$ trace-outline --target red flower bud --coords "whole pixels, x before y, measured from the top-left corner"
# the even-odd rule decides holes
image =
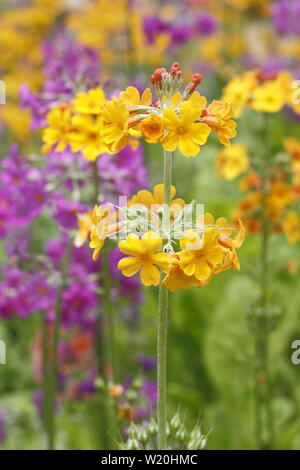
[[[197,73],[192,76],[192,80],[191,80],[193,84],[194,82],[195,86],[197,86],[201,83],[202,79],[202,75],[198,73]]]

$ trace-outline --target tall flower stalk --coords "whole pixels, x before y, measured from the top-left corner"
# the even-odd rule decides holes
[[[158,438],[158,449],[162,450],[166,449],[167,443],[166,435],[167,417],[167,341],[168,319],[168,289],[164,287],[162,282],[163,276],[161,276],[159,291],[158,326],[157,324],[157,384],[158,400],[157,404]],[[163,213],[163,223],[169,224],[169,212],[172,172],[172,153],[165,150],[164,153],[164,205],[165,213]]]
[[[290,107],[294,112],[298,112],[297,106],[293,101],[293,77],[291,73],[284,70],[269,73],[255,68],[235,77],[224,88],[223,99],[232,103],[235,110],[235,117],[239,117],[245,107],[252,109],[262,118],[262,129],[260,146],[262,150],[258,160],[253,156],[250,172],[240,180],[240,188],[244,191],[250,190],[240,202],[238,208],[235,212],[236,217],[242,219],[249,231],[260,235],[259,279],[259,296],[250,309],[249,316],[254,337],[255,419],[255,438],[259,449],[271,449],[274,445],[274,424],[272,396],[272,381],[270,369],[270,334],[278,324],[277,320],[281,312],[281,305],[271,304],[270,259],[270,239],[272,234],[286,234],[289,242],[296,242],[299,238],[299,219],[296,211],[287,211],[288,206],[296,203],[299,198],[296,178],[292,176],[293,170],[293,163],[287,156],[272,154],[270,146],[270,115],[279,113],[286,107]],[[240,169],[232,174],[232,164],[225,171],[227,155],[222,154],[219,163],[223,166],[222,173],[231,179],[246,169],[244,152],[245,146],[240,145],[236,147],[237,152],[232,161],[237,161],[236,157],[238,153]],[[292,157],[297,148],[297,144],[294,139],[288,138],[283,144]]]
[[[160,143],[164,150],[164,176],[162,184],[157,184],[153,189],[153,193],[147,190],[140,190],[123,207],[113,204],[98,204],[94,207],[87,230],[90,236],[90,246],[93,250],[93,259],[97,260],[102,252],[105,256],[116,235],[121,239],[118,244],[120,250],[125,256],[119,260],[118,267],[124,276],[130,277],[140,273],[141,283],[146,286],[159,286],[159,303],[157,323],[157,382],[158,400],[156,449],[166,449],[178,444],[167,439],[167,380],[166,376],[168,303],[169,292],[187,288],[191,286],[202,287],[211,282],[215,275],[230,268],[240,269],[236,250],[243,244],[244,228],[240,221],[237,229],[229,225],[224,217],[216,220],[210,213],[198,214],[195,201],[187,205],[182,199],[175,199],[176,190],[172,183],[172,154],[177,148],[187,158],[196,156],[213,131],[223,146],[230,146],[230,140],[236,136],[236,123],[231,119],[233,111],[230,104],[216,100],[209,104],[204,96],[195,91],[202,79],[201,74],[195,73],[181,94],[182,74],[179,63],[174,63],[169,72],[164,68],[156,69],[150,78],[157,100],[153,105],[152,93],[148,87],[141,95],[136,88],[130,86],[117,97],[107,102],[100,90],[92,90],[75,103],[75,108],[64,109],[64,117],[71,129],[63,143],[68,143],[74,151],[81,149],[88,160],[94,160],[101,152],[118,153],[128,145],[135,147],[139,137],[143,136],[148,143]],[[86,98],[96,98],[93,114],[92,136],[96,136],[97,146],[83,145],[86,134],[86,118],[79,114],[85,111]],[[107,317],[109,347],[114,346],[113,317]],[[103,263],[105,296],[110,295],[109,273]],[[53,145],[53,134],[50,128],[44,135],[46,144]],[[108,297],[103,300],[108,314]],[[110,349],[111,362],[114,363],[113,349]],[[60,117],[62,109],[53,111]],[[99,194],[95,199],[99,203]],[[236,231],[236,237],[230,237]]]

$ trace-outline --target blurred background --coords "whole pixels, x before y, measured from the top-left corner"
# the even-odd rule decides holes
[[[6,104],[0,104],[0,147],[1,165],[0,188],[0,339],[6,344],[6,364],[0,364],[0,449],[41,449],[45,447],[41,409],[43,390],[41,371],[46,330],[51,330],[58,281],[61,277],[61,262],[67,243],[67,232],[76,230],[76,214],[93,206],[93,179],[84,159],[77,161],[77,168],[71,168],[72,155],[66,151],[63,156],[42,154],[42,130],[51,105],[72,100],[77,92],[101,86],[109,98],[131,84],[142,90],[149,86],[149,76],[156,67],[170,67],[174,61],[180,62],[186,83],[196,71],[204,76],[199,90],[209,101],[221,98],[226,84],[233,78],[249,69],[261,69],[266,75],[288,70],[295,79],[300,79],[300,0],[183,0],[179,1],[109,0],[2,0],[0,7],[0,79],[6,87]],[[257,382],[267,380],[255,374],[255,332],[251,326],[251,308],[260,291],[260,234],[250,230],[239,253],[241,271],[228,270],[204,288],[176,292],[170,296],[168,359],[168,396],[170,417],[179,410],[189,428],[199,419],[203,433],[208,434],[206,449],[257,449],[256,394]],[[96,449],[106,447],[100,406],[102,381],[97,380],[94,351],[96,311],[106,308],[101,295],[99,303],[95,273],[100,265],[91,261],[91,250],[86,246],[72,249],[62,296],[62,327],[58,349],[57,447],[68,449]],[[294,237],[287,237],[280,231],[270,236],[269,253],[272,303],[279,311],[269,336],[268,366],[270,377],[270,392],[268,399],[272,404],[272,447],[276,449],[300,449],[300,367],[291,362],[292,342],[300,338],[299,235],[297,226]],[[121,279],[114,266],[119,252],[112,252],[110,260],[111,291],[115,307],[115,349],[118,374],[117,382],[123,388],[110,393],[124,435],[131,419],[141,422],[149,419],[156,406],[155,375],[157,289],[142,288],[138,279]],[[175,151],[173,180],[178,196],[188,201],[196,199],[216,216],[233,217],[243,195],[237,179],[220,177],[216,160],[221,146],[213,138],[195,159],[186,159]],[[160,146],[142,143],[138,149],[123,151],[113,159],[105,155],[99,162],[101,185],[104,196],[115,194],[131,195],[139,189],[162,182],[162,152]],[[298,114],[285,106],[280,112],[272,114],[269,135],[270,158],[284,154],[283,138],[300,138]],[[253,110],[246,109],[238,119],[237,143],[245,145],[253,158],[259,158],[262,146],[261,122]],[[79,188],[84,196],[82,200],[71,199],[71,172],[77,175]]]

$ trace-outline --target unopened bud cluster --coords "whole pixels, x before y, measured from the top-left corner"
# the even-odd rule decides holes
[[[176,413],[166,427],[167,441],[167,447],[171,450],[201,450],[206,446],[207,440],[207,436],[202,433],[200,425],[198,423],[191,432],[187,430],[178,412]],[[138,424],[131,423],[128,432],[128,437],[127,441],[120,444],[120,450],[151,450],[156,449],[156,442],[158,429],[156,420],[152,417],[151,421],[142,424]]]
[[[176,61],[172,66],[169,72],[164,68],[157,68],[151,76],[150,75],[150,80],[154,88],[159,99],[162,99],[163,96],[170,98],[181,88],[182,84],[182,72],[180,69],[180,64]]]

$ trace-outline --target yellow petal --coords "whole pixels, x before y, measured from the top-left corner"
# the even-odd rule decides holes
[[[150,286],[152,285],[156,286],[159,284],[160,280],[160,273],[158,269],[153,265],[149,264],[142,266],[140,274],[142,283],[146,286]]]

